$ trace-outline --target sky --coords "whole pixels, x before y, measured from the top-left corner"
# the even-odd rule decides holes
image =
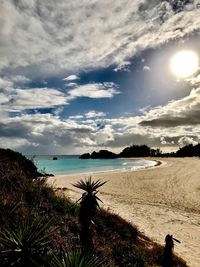
[[[67,1],[63,0],[0,0],[0,147],[13,149],[26,154],[78,154],[106,149],[119,153],[124,147],[134,144],[143,144],[166,151],[173,151],[186,144],[197,144],[200,140],[200,67],[196,67],[190,76],[181,77],[170,68],[171,60],[181,51],[193,51],[198,59],[200,55],[200,0],[100,0]],[[188,62],[176,65],[177,72],[184,65],[191,66]]]

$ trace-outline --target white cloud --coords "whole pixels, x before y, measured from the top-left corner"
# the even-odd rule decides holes
[[[71,82],[70,83],[66,83],[65,86],[68,87],[77,87],[79,85],[77,83]]]
[[[76,120],[83,119],[85,117],[82,115],[72,115],[74,116],[69,116],[69,119]]]
[[[60,118],[59,115],[51,114],[40,114],[39,112],[35,114],[23,114],[15,117],[2,119],[0,127],[0,139],[5,141],[2,145],[22,151],[36,153],[59,153],[77,154],[105,148],[118,152],[128,145],[137,144],[146,144],[153,147],[159,147],[164,148],[169,147],[171,148],[186,142],[196,142],[200,141],[200,125],[195,125],[194,127],[186,126],[177,126],[167,131],[165,127],[158,128],[147,126],[149,127],[142,127],[139,123],[143,118],[143,116],[131,117],[125,117],[110,119],[103,116],[103,127],[97,127],[102,121],[102,117],[96,117],[86,118],[87,113],[82,115],[72,116],[65,119]],[[98,112],[92,110],[93,115],[98,115]]]
[[[18,83],[25,83],[28,81],[26,77],[20,76],[14,76],[9,78],[0,78],[0,96],[1,110],[6,111],[20,111],[28,109],[46,108],[59,106],[63,104],[67,104],[70,97],[68,97],[63,93],[56,89],[44,87],[45,88],[22,88],[17,87]]]
[[[88,120],[90,119],[94,118],[93,119],[101,118],[106,116],[106,113],[105,113],[101,111],[98,112],[94,110],[92,110],[82,115],[78,114],[80,115],[77,115],[69,116],[69,119],[76,120],[82,120],[83,123],[92,124],[95,122],[92,120]]]
[[[195,77],[193,77],[186,80],[191,83],[193,86],[197,86],[200,85],[200,74],[199,74]]]
[[[52,149],[56,153],[65,153],[68,148],[73,153],[76,147],[83,147],[87,144],[91,144],[95,142],[91,138],[94,129],[90,126],[86,125],[80,125],[74,121],[68,119],[64,120],[52,114],[42,114],[38,113],[36,114],[22,115],[7,119],[0,126],[0,140],[4,139],[5,143],[4,144],[0,142],[2,147],[8,147],[28,152],[32,152],[36,151],[40,153],[51,153]]]
[[[101,67],[106,67],[116,64],[119,69],[127,68],[126,62],[135,55],[145,49],[151,47],[155,47],[170,40],[186,36],[191,33],[199,30],[199,11],[196,0],[190,5],[185,2],[177,1],[183,3],[179,7],[169,1],[125,0],[105,1],[93,1],[85,0],[84,4],[77,0],[71,1],[60,0],[57,4],[52,0],[44,0],[42,1],[30,0],[9,1],[3,0],[0,3],[0,15],[1,19],[0,28],[0,54],[1,58],[0,67],[2,70],[6,68],[8,73],[14,71],[19,73],[26,72],[28,78],[32,77],[60,73],[76,73],[80,70],[86,70]]]
[[[118,93],[116,85],[112,83],[80,85],[76,87],[77,91],[70,90],[67,92],[62,92],[56,89],[50,88],[42,88],[22,89],[17,87],[14,82],[5,78],[0,80],[0,96],[1,110],[0,114],[1,118],[0,133],[1,140],[6,141],[1,144],[23,151],[31,151],[36,154],[41,152],[51,153],[50,148],[59,153],[78,153],[105,148],[118,151],[124,147],[133,144],[145,144],[152,146],[171,147],[188,143],[194,144],[200,140],[200,87],[191,91],[190,95],[179,100],[169,102],[167,105],[153,108],[147,107],[140,111],[144,113],[139,116],[130,116],[115,118],[108,118],[107,114],[101,111],[91,110],[84,114],[78,114],[62,120],[59,115],[65,105],[77,97],[85,97],[96,98],[111,97]],[[55,107],[54,114],[41,114],[39,113],[26,115],[24,114],[13,117],[8,117],[7,111],[20,111],[28,109],[39,109],[49,107]],[[165,129],[170,126],[170,131]]]
[[[3,104],[9,101],[9,97],[2,93],[0,93],[0,104]]]
[[[119,63],[115,69],[114,67],[114,70],[115,72],[122,71],[130,72],[129,66],[130,68],[131,62],[129,61],[123,61]]]
[[[86,97],[95,99],[104,98],[112,98],[114,95],[119,94],[116,84],[108,82],[109,83],[97,83],[81,85],[71,89],[71,88],[67,91],[61,91],[57,89],[53,88],[44,87],[40,88],[20,88],[17,83],[21,83],[27,82],[26,77],[18,76],[12,77],[11,76],[12,80],[8,80],[8,78],[0,78],[0,99],[1,109],[5,111],[21,111],[30,109],[57,108],[54,114],[58,114],[62,112],[63,107],[59,107],[62,106],[67,105],[77,97]],[[98,116],[103,115],[99,113]]]
[[[67,77],[62,79],[62,80],[67,81],[72,81],[80,79],[77,75],[71,75]]]
[[[166,138],[162,136],[160,139],[162,145],[166,145],[167,143],[168,142],[164,139]]]
[[[184,5],[184,1],[176,1],[177,5],[171,5],[172,1],[127,0],[105,1],[91,1],[85,0],[83,4],[76,0],[72,2],[61,0],[56,4],[51,0],[36,1],[31,0],[7,1],[3,0],[0,3],[0,70],[7,78],[0,78],[0,102],[2,110],[0,112],[1,122],[0,133],[2,146],[16,147],[24,149],[34,147],[43,152],[52,150],[66,153],[83,152],[87,151],[88,147],[93,148],[100,146],[115,148],[126,146],[132,143],[154,145],[184,144],[199,141],[194,136],[200,136],[200,89],[193,89],[190,95],[182,99],[171,102],[164,106],[142,110],[143,116],[124,117],[111,119],[105,117],[104,112],[91,111],[86,114],[73,116],[65,120],[59,118],[62,107],[77,97],[100,98],[111,98],[119,92],[113,83],[97,83],[82,85],[69,81],[77,81],[79,77],[71,73],[115,65],[114,71],[129,71],[130,58],[147,48],[157,46],[174,39],[186,37],[200,29],[199,19],[200,9],[196,9],[197,1],[195,0],[189,5]],[[45,75],[52,75],[67,73],[68,77],[62,79],[66,82],[67,92],[62,92],[53,88],[40,88],[24,89],[17,87],[15,83],[24,83],[29,82],[29,78]],[[9,119],[6,111],[21,111],[27,109],[52,108],[56,108],[54,115],[46,114],[23,115]],[[193,85],[198,85],[200,80],[198,76],[190,81]],[[99,122],[103,124],[101,128],[96,126]],[[74,120],[83,119],[79,124]],[[145,66],[144,70],[148,71],[149,66]],[[170,131],[165,129],[170,126]],[[5,137],[10,135],[9,139]]]
[[[7,90],[8,88],[8,90],[13,87],[13,82],[9,80],[6,78],[1,78],[0,76],[0,89]]]
[[[57,116],[61,114],[63,112],[64,108],[65,107],[59,106],[61,107],[56,108],[53,113]]]
[[[26,139],[20,138],[14,138],[11,140],[9,136],[9,138],[7,137],[1,137],[0,140],[0,147],[3,148],[9,148],[16,149],[16,150],[21,148],[22,147],[30,144]]]
[[[106,113],[102,112],[97,112],[93,110],[94,111],[90,111],[87,113],[85,115],[86,118],[92,118],[101,117],[105,117],[106,115]]]
[[[20,75],[15,75],[17,76],[10,76],[8,79],[13,82],[16,83],[23,83],[21,84],[27,83],[31,81],[30,79],[24,76]]]
[[[178,144],[181,148],[182,147],[186,145],[192,144],[193,145],[197,145],[199,140],[198,141],[194,140],[194,138],[188,136],[184,136],[182,137],[178,140]]]
[[[12,91],[8,96],[9,100],[5,105],[8,111],[20,111],[28,109],[34,109],[49,108],[58,106],[63,105],[67,105],[69,100],[65,94],[55,89],[45,88],[20,89],[18,88]]]
[[[150,72],[151,70],[152,69],[148,66],[144,66],[143,69],[145,71]]]
[[[111,98],[115,95],[120,93],[119,92],[116,88],[116,85],[113,83],[90,83],[92,84],[81,85],[75,88],[76,89],[72,89],[67,93],[72,97],[85,97],[98,99],[99,98]]]
[[[108,144],[110,142],[114,140],[114,131],[112,127],[112,125],[106,124],[104,128],[96,130],[97,131],[94,131],[91,138],[93,139],[91,140],[94,140],[97,147],[99,146],[100,147],[105,146],[105,148]]]

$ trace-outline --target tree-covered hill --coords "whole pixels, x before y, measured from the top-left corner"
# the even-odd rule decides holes
[[[116,154],[112,152],[105,150],[100,150],[99,152],[95,152],[95,151],[90,154],[89,153],[85,153],[80,156],[81,159],[100,159],[117,158],[121,157],[125,158],[136,157],[200,157],[200,144],[194,145],[190,144],[184,146],[180,148],[175,152],[167,153],[162,153],[160,149],[158,147],[157,149],[151,148],[146,145],[132,145],[123,149],[119,154]]]

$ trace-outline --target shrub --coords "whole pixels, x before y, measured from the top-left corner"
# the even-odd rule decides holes
[[[1,266],[21,266],[25,267],[30,266],[37,266],[45,263],[45,259],[47,248],[50,242],[49,237],[49,231],[48,233],[49,224],[45,217],[38,217],[31,221],[26,221],[22,223],[18,229],[4,229],[0,234],[0,262]]]
[[[113,256],[115,260],[118,267],[125,267],[123,266],[130,267],[144,267],[145,261],[145,259],[143,253],[141,253],[136,246],[133,246],[129,245],[129,246],[121,244],[116,244],[113,248]]]

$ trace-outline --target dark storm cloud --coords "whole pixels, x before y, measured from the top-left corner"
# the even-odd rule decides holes
[[[0,139],[1,137],[12,138],[27,138],[29,135],[31,128],[24,124],[18,122],[2,123],[0,121]]]
[[[191,114],[185,114],[185,117],[171,117],[167,116],[160,118],[148,121],[143,121],[139,124],[143,126],[160,127],[174,127],[184,125],[199,125],[200,123],[200,116],[199,111],[192,112],[189,113]]]
[[[172,102],[165,106],[156,108],[147,113],[145,117],[140,123],[141,126],[162,127],[171,127],[191,125],[195,126],[196,125],[200,125],[200,88],[196,88],[198,89],[193,89],[190,94],[190,95],[182,99],[176,101],[172,101]]]

